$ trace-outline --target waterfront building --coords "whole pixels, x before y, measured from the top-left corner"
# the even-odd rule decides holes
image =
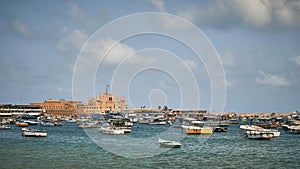
[[[76,109],[79,104],[83,104],[82,103],[81,101],[73,101],[61,99],[62,100],[52,100],[51,98],[46,100],[42,103],[30,103],[31,106],[38,106],[42,107],[43,111],[43,113],[45,113],[52,116],[76,116]]]
[[[42,112],[42,108],[40,106],[36,105],[20,105],[4,104],[0,104],[0,115],[1,117],[5,117],[16,116],[26,114],[33,115],[37,115],[41,113]]]
[[[77,113],[81,115],[98,114],[103,114],[109,112],[121,112],[124,110],[125,106],[125,98],[123,97],[118,98],[112,94],[106,93],[102,93],[104,94],[101,94],[95,98],[90,98],[87,105],[81,104],[77,106]]]

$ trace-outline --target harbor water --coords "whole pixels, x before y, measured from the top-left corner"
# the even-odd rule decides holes
[[[146,152],[152,146],[156,149],[164,150],[151,156],[139,157],[129,155],[135,152],[134,143],[126,142],[122,144],[121,148],[118,147],[121,153],[123,146],[129,156],[112,152],[101,146],[101,142],[105,142],[105,137],[100,135],[96,136],[104,138],[95,142],[84,129],[78,128],[75,123],[70,123],[64,122],[64,125],[60,127],[44,127],[48,134],[46,138],[30,138],[21,136],[21,128],[15,127],[10,130],[0,130],[0,148],[1,152],[0,161],[1,163],[0,168],[6,169],[9,168],[105,168],[300,168],[300,135],[285,133],[283,130],[280,137],[269,140],[251,140],[244,137],[238,125],[230,125],[227,132],[221,133],[215,133],[199,141],[199,136],[195,135],[187,135],[180,140],[182,147],[180,148],[168,149],[161,147],[153,140],[154,144],[148,144],[136,145],[137,150],[143,147]],[[132,132],[125,135],[129,137],[143,139],[149,138],[169,129],[170,125],[158,125],[134,124]],[[115,140],[122,139],[123,136],[113,136]],[[90,129],[90,132],[98,132],[97,129]],[[109,146],[114,147],[112,141]],[[126,148],[128,144],[129,148]]]

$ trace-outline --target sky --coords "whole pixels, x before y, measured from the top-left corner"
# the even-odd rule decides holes
[[[0,103],[21,104],[28,104],[32,102],[42,102],[49,98],[55,99],[80,100],[87,104],[88,98],[97,96],[105,91],[107,86],[109,92],[119,97],[124,96],[128,107],[150,107],[167,106],[174,109],[203,109],[214,112],[292,112],[300,109],[300,0],[242,0],[180,1],[175,0],[163,1],[159,0],[103,1],[90,0],[84,1],[68,1],[1,0],[0,5]]]

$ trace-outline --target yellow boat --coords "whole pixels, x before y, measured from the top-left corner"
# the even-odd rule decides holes
[[[210,127],[203,126],[204,124],[203,122],[199,121],[192,121],[190,125],[188,125],[182,126],[183,129],[186,134],[211,134],[213,133],[213,129]]]
[[[18,127],[28,127],[28,123],[22,122],[15,122],[15,125]]]

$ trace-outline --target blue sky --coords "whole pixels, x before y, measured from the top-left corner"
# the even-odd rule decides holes
[[[105,39],[97,39],[97,43],[90,43],[89,52],[95,55],[118,42],[103,62],[97,68],[94,74],[85,74],[83,68],[80,68],[80,57],[87,68],[93,62],[98,62],[97,57],[85,58],[80,53],[86,43],[94,34],[97,38],[97,30],[121,17],[137,13],[152,12],[168,13],[185,19],[199,28],[210,41],[217,52],[225,72],[226,82],[226,98],[224,102],[224,111],[249,112],[290,112],[299,110],[300,78],[300,1],[269,1],[249,0],[241,1],[237,0],[217,1],[171,1],[149,0],[114,1],[8,1],[2,0],[0,4],[0,65],[1,88],[0,93],[0,103],[25,104],[32,102],[41,102],[48,98],[59,99],[79,99],[86,103],[88,98],[101,93],[105,91],[105,83],[110,84],[110,91],[118,96],[125,96],[128,107],[138,107],[142,106],[153,107],[167,105],[171,108],[204,109],[212,111],[216,110],[211,104],[213,87],[211,77],[208,73],[215,68],[207,68],[202,60],[198,57],[184,44],[169,37],[156,34],[145,34],[129,37],[120,42],[116,41],[113,34],[108,34]],[[74,74],[76,70],[94,83],[94,92],[74,97]],[[149,26],[163,27],[172,31],[178,29],[180,33],[189,34],[189,26],[167,19],[156,23],[151,20],[141,21],[136,20],[136,24],[143,23],[145,28]],[[135,29],[134,25],[125,25],[112,29],[120,33],[127,29]]]

